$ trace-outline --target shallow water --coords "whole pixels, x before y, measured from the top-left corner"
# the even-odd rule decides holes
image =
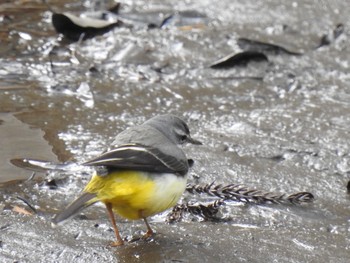
[[[323,1],[309,0],[289,2],[276,1],[208,1],[122,1],[120,13],[134,22],[134,29],[121,27],[101,36],[79,43],[63,44],[51,25],[51,14],[46,5],[29,1],[0,4],[0,183],[0,257],[2,262],[221,262],[348,262],[350,255],[350,205],[346,185],[350,178],[350,121],[349,27],[348,16],[350,8],[346,1]],[[149,220],[158,233],[152,241],[131,243],[119,248],[108,247],[113,234],[102,206],[95,206],[60,227],[52,228],[49,219],[77,195],[89,179],[91,170],[51,171],[37,174],[32,181],[23,181],[31,176],[32,172],[11,165],[10,160],[20,157],[65,162],[81,162],[95,156],[104,149],[117,133],[130,126],[141,123],[153,115],[171,112],[183,117],[189,124],[194,137],[204,142],[204,146],[185,146],[186,154],[196,162],[189,176],[190,183],[240,183],[256,189],[289,194],[301,191],[312,192],[315,197],[315,203],[301,206],[285,205],[250,205],[232,202],[222,207],[219,221],[204,221],[198,217],[187,215],[181,223],[165,224],[166,212]],[[237,41],[240,37],[272,42],[304,54],[300,56],[267,52],[269,62],[250,63],[246,66],[222,70],[209,69],[210,64],[239,49]],[[57,12],[84,12],[103,7],[88,1],[73,3],[65,1],[50,1],[51,8]],[[120,219],[122,236],[138,236],[146,229],[141,221],[130,222]],[[345,32],[328,45],[316,49],[323,34],[331,32],[340,23],[344,24]],[[145,22],[160,20],[170,14],[178,14],[177,18],[162,29],[147,29]],[[31,211],[18,196],[26,199],[37,211],[36,215],[26,215],[19,207]],[[185,193],[184,200],[208,201],[207,197]]]

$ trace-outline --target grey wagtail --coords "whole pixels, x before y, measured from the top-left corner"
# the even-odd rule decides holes
[[[64,210],[53,218],[52,222],[56,224],[76,214],[85,208],[99,201],[105,204],[117,240],[111,246],[118,246],[124,243],[120,235],[116,222],[114,213],[131,220],[143,219],[147,227],[147,231],[143,238],[152,236],[153,232],[148,222],[147,217],[157,214],[173,206],[177,203],[186,187],[187,179],[186,175],[189,169],[189,163],[184,152],[178,145],[190,143],[199,145],[203,143],[191,138],[187,124],[181,119],[173,115],[160,115],[150,119],[141,125],[129,128],[118,134],[109,149],[97,157],[82,164],[96,167],[96,171],[84,189],[82,194]]]

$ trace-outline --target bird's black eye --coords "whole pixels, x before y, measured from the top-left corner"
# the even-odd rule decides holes
[[[187,135],[181,135],[180,138],[180,140],[182,143],[186,142],[187,138]]]

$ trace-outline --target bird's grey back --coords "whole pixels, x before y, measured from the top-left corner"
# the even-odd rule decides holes
[[[188,166],[186,156],[182,149],[177,145],[168,139],[162,132],[155,128],[145,123],[138,126],[131,127],[118,134],[115,139],[111,145],[110,150],[119,146],[127,144],[139,144],[145,146],[150,146],[159,150],[163,153],[170,156],[174,157]]]

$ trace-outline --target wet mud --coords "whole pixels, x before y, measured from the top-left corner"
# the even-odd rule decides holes
[[[0,2],[0,262],[323,262],[346,263],[350,257],[350,199],[347,187],[350,176],[350,132],[349,15],[350,7],[346,1],[325,1],[307,0],[290,2],[276,1],[122,1],[114,14],[99,15],[116,4],[112,1],[46,1],[48,5],[38,1],[17,1]],[[166,223],[168,211],[151,218],[150,222],[157,233],[151,240],[131,242],[122,247],[114,248],[107,245],[114,237],[103,205],[96,205],[88,208],[78,216],[55,228],[51,224],[52,217],[76,197],[92,175],[91,169],[73,165],[94,157],[105,149],[116,134],[130,126],[139,124],[156,114],[172,113],[181,116],[189,125],[194,136],[205,144],[199,147],[188,145],[184,147],[187,156],[195,161],[188,178],[191,184],[242,184],[254,189],[288,195],[303,191],[312,193],[316,200],[306,204],[259,204],[228,201],[220,207],[215,219],[186,213],[179,222]],[[52,13],[62,14],[67,12],[77,15],[87,15],[122,22],[108,31],[88,38],[69,39],[57,33],[52,23]],[[16,167],[10,161],[19,158],[38,159],[69,164],[58,169],[37,172]],[[129,240],[142,235],[146,229],[142,221],[133,222],[118,218],[122,236]],[[209,67],[230,54],[243,54],[256,51],[263,60],[243,56],[244,63],[230,63],[223,68]],[[185,192],[181,203],[189,201],[207,203],[216,200],[213,196]]]

